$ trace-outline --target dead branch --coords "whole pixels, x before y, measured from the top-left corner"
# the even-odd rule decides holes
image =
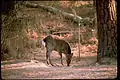
[[[25,7],[37,8],[41,8],[48,11],[53,13],[56,14],[59,12],[60,13],[66,18],[74,21],[75,22],[79,23],[79,20],[80,22],[83,18],[79,16],[76,15],[76,16],[73,14],[64,12],[53,7],[49,6],[41,5],[29,2],[25,1],[27,2],[23,2],[23,5],[27,6]]]

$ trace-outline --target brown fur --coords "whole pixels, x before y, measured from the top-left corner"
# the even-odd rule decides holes
[[[69,66],[71,62],[71,59],[73,55],[73,53],[71,53],[71,49],[69,45],[66,41],[54,38],[53,37],[49,35],[49,36],[46,37],[42,40],[45,42],[45,46],[47,51],[46,52],[46,56],[47,64],[50,64],[48,63],[48,59],[49,57],[49,61],[52,66],[54,65],[51,63],[50,56],[51,52],[54,50],[58,52],[59,52],[59,54],[61,58],[61,63],[63,66],[62,57],[62,53],[64,53],[66,57],[67,66]]]

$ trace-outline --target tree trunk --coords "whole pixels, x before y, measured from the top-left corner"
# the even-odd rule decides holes
[[[101,58],[108,57],[114,57],[116,55],[117,51],[117,44],[116,46],[117,42],[116,39],[117,35],[116,30],[117,32],[116,20],[117,16],[116,18],[116,5],[115,0],[96,0],[95,2],[96,6],[97,16],[97,20],[98,34],[97,32],[98,38],[98,48],[97,57],[97,61],[100,62]]]

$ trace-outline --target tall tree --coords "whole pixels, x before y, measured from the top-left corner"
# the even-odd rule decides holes
[[[97,21],[98,33],[97,31],[98,39],[98,48],[97,57],[97,61],[100,62],[101,60],[101,58],[108,57],[112,57],[116,56],[117,50],[117,44],[116,46],[117,42],[116,38],[117,36],[117,28],[116,21],[117,19],[116,14],[117,16],[116,9],[116,1],[114,0],[95,0],[96,9],[97,15]]]

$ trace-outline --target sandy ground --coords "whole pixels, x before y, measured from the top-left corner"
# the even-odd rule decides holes
[[[77,53],[76,49],[72,48],[72,50],[74,53],[71,64],[68,68],[66,65],[65,57],[63,54],[63,61],[64,65],[61,65],[60,62],[60,57],[57,52],[53,52],[51,56],[52,60],[52,63],[56,65],[55,66],[47,65],[45,59],[45,48],[44,50],[39,49],[39,48],[34,51],[35,57],[36,55],[36,60],[18,60],[2,61],[1,64],[1,71],[2,79],[113,79],[117,77],[117,62],[113,61],[115,62],[113,64],[105,65],[100,65],[96,63],[96,51],[94,50],[90,50],[84,49],[86,47],[82,47],[81,49],[81,58],[79,62],[78,59],[78,51]],[[84,52],[82,52],[82,50],[84,50]]]

